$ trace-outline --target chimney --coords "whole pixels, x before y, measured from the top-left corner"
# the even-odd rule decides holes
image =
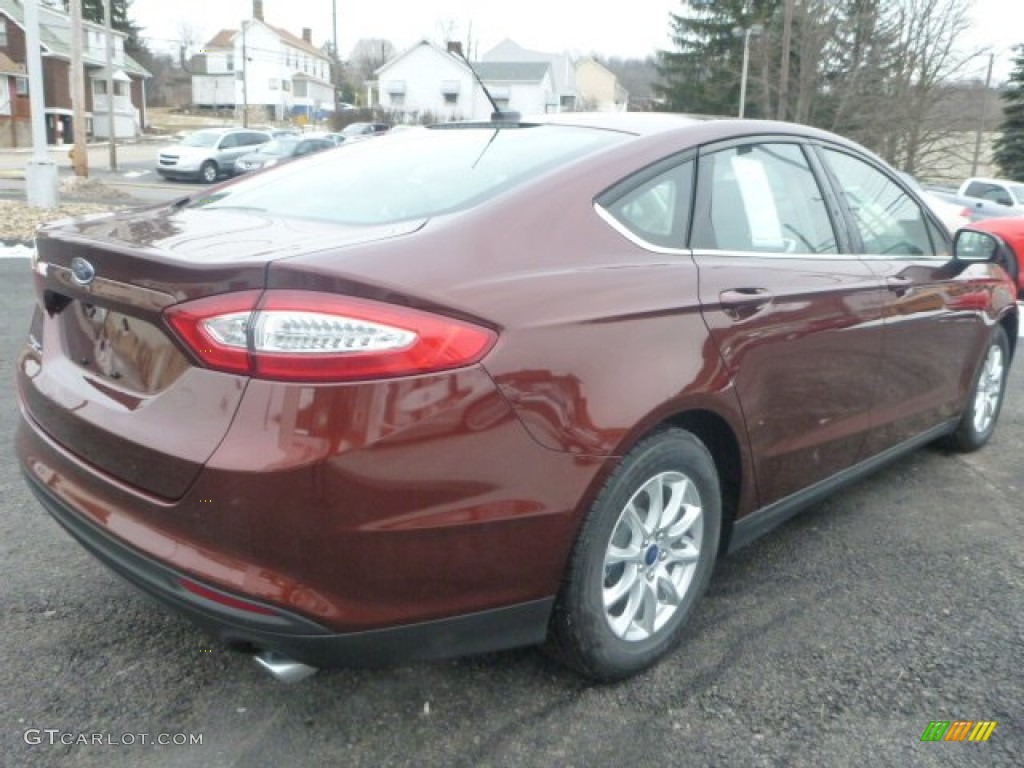
[[[260,21],[264,21],[263,6],[263,0],[253,0],[253,9],[252,14],[254,18]]]
[[[311,35],[311,28],[302,28],[302,39],[306,42],[312,44]]]
[[[463,52],[462,43],[459,41],[447,41],[447,52],[457,56],[463,59]]]

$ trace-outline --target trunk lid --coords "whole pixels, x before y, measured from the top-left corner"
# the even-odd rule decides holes
[[[38,302],[18,374],[19,391],[28,416],[64,448],[121,481],[167,500],[182,497],[227,431],[243,395],[248,378],[198,368],[168,327],[161,312],[172,304],[216,294],[264,289],[268,265],[275,259],[396,236],[419,226],[345,227],[334,224],[283,219],[252,211],[178,209],[172,206],[112,216],[106,215],[59,223],[40,232],[33,269]]]

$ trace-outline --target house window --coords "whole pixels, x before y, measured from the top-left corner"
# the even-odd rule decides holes
[[[114,92],[116,96],[121,96],[123,97],[128,95],[128,84],[122,81],[114,82]]]
[[[289,92],[292,90],[291,87],[291,81],[289,80],[283,80],[282,83],[282,88],[285,92]]]
[[[453,106],[458,104],[458,93],[443,93],[445,106]]]
[[[28,83],[28,79],[24,77],[15,77],[16,85],[16,94],[19,96],[27,96],[29,91]]]
[[[7,32],[6,19],[0,17],[0,47],[6,47],[8,44]]]
[[[226,56],[226,69],[229,73],[234,70],[234,60],[233,53],[228,53]]]
[[[269,90],[278,90],[280,86],[280,81],[272,77],[269,81]]]
[[[405,106],[405,93],[390,93],[390,107],[400,108]]]
[[[99,95],[105,95],[107,92],[107,81],[98,79],[93,81],[93,88],[94,94]]]

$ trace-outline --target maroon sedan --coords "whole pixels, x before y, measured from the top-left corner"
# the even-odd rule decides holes
[[[827,494],[912,448],[940,439],[963,451],[981,447],[994,431],[1020,322],[1004,244],[984,233],[966,232],[954,244],[929,209],[876,157],[835,135],[787,124],[626,114],[456,125],[414,130],[303,160],[163,206],[58,224],[40,233],[34,271],[38,302],[16,375],[22,414],[16,447],[28,483],[59,523],[108,566],[290,680],[318,666],[449,656],[541,643],[589,677],[614,680],[651,665],[679,642],[719,554],[741,546]]]

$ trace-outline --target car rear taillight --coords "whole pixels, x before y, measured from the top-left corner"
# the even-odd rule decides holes
[[[250,291],[209,297],[170,307],[165,312],[169,324],[197,358],[208,368],[276,380],[317,382],[359,380],[411,375],[462,367],[480,361],[498,338],[492,330],[442,315],[364,299],[305,291],[271,290],[266,292]]]

